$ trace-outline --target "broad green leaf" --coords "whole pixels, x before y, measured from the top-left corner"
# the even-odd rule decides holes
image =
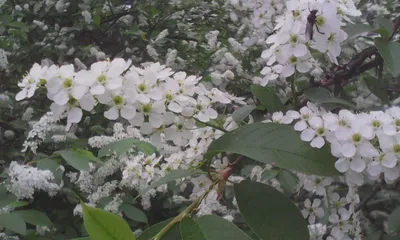
[[[364,34],[370,32],[374,30],[374,28],[369,25],[365,24],[349,24],[343,29],[348,35],[347,41],[348,40],[350,40],[362,34]]]
[[[147,155],[152,155],[152,154],[157,152],[157,150],[155,146],[154,146],[150,143],[143,141],[139,141],[136,145],[139,151],[140,151],[146,154]]]
[[[121,204],[120,207],[119,207],[122,212],[129,218],[136,221],[141,222],[147,223],[148,221],[146,216],[144,212],[137,208],[129,204]]]
[[[383,233],[376,231],[378,232],[374,232],[372,233],[367,235],[365,239],[366,240],[379,240],[382,234]]]
[[[26,206],[30,203],[29,202],[23,201],[16,201],[14,202],[13,202],[7,205],[9,207],[13,208],[17,208],[21,207]]]
[[[8,23],[12,21],[13,20],[13,16],[11,15],[2,14],[1,16],[0,14],[0,22],[4,23]]]
[[[388,220],[388,229],[391,231],[395,232],[399,232],[400,230],[400,207],[397,207],[397,208],[393,210],[391,214],[389,215]]]
[[[196,223],[201,231],[205,238],[203,239],[212,240],[220,240],[224,239],[235,240],[251,240],[251,238],[247,235],[234,224],[218,216],[214,215],[205,215],[196,220]],[[184,226],[181,226],[181,233],[183,237],[183,231]],[[183,224],[191,224],[187,222]],[[201,240],[200,238],[196,238],[197,239]],[[182,238],[183,240],[187,238]],[[192,239],[195,240],[195,238]]]
[[[5,214],[0,214],[0,226],[5,228],[16,233],[23,235],[25,235],[26,231],[26,225],[24,220],[18,215],[14,213],[9,213]]]
[[[100,162],[100,160],[94,156],[91,152],[85,150],[75,149],[72,149],[68,150],[63,150],[55,152],[56,153],[60,155],[65,161],[73,167],[78,170],[85,171],[89,171],[89,162],[91,161]]]
[[[4,207],[16,201],[17,201],[17,197],[11,193],[7,191],[6,187],[4,185],[0,185],[0,208]]]
[[[124,139],[119,141],[113,142],[107,145],[101,149],[99,150],[98,155],[99,158],[103,157],[107,155],[115,153],[118,157],[119,156],[125,153],[131,149],[137,141],[138,140],[134,139],[130,138],[131,139]]]
[[[97,15],[94,15],[93,21],[95,25],[100,26],[101,22],[101,16],[99,14],[95,14]]]
[[[392,35],[393,31],[393,25],[392,21],[386,18],[382,17],[377,17],[379,18],[376,18],[375,22],[379,28],[376,30],[383,38],[387,39]]]
[[[148,240],[150,239],[160,232],[173,218],[171,218],[151,226],[145,230],[144,230],[142,234],[138,236],[138,240]],[[181,237],[179,229],[179,223],[177,223],[163,236],[162,240],[177,240],[181,239]]]
[[[88,206],[81,202],[82,207],[83,211],[84,225],[87,232],[88,232],[91,239],[102,240],[134,240],[136,239],[128,224],[124,220],[124,219],[117,215],[106,211]]]
[[[287,125],[271,123],[253,123],[224,134],[210,145],[208,150],[207,157],[213,156],[220,152],[228,152],[242,155],[264,163],[268,163],[280,168],[289,169],[305,173],[326,176],[338,175],[339,173],[334,166],[336,158],[332,156],[329,146],[327,144],[320,149],[312,148],[309,143],[301,140],[300,133],[295,131],[291,125]]]
[[[246,105],[247,106],[243,106],[234,111],[232,115],[233,120],[238,124],[241,124],[244,119],[246,119],[255,108],[254,106]]]
[[[384,61],[385,66],[387,67],[389,71],[393,76],[393,77],[397,77],[400,76],[400,68],[398,64],[399,64],[400,60],[400,46],[398,43],[392,42],[388,42],[387,40],[380,38],[375,38],[374,41],[375,41],[375,45],[377,48]]]
[[[290,171],[283,169],[277,174],[276,178],[279,182],[286,195],[291,195],[295,190],[296,185],[297,185],[299,180],[297,176],[293,173]]]
[[[389,100],[388,93],[386,90],[385,84],[384,81],[378,79],[370,76],[367,76],[363,75],[363,78],[366,85],[369,90],[384,103],[387,104],[389,104]]]
[[[264,171],[262,175],[263,179],[266,180],[272,179],[275,178],[282,169],[275,167],[271,167],[273,168]]]
[[[234,185],[235,194],[240,212],[247,223],[258,236],[262,239],[273,239],[296,240],[309,240],[310,238],[306,220],[304,218],[298,208],[284,195],[272,187],[261,183],[244,180],[239,183]]]
[[[179,224],[181,239],[188,240],[207,240],[206,236],[204,234],[198,225],[192,218],[186,217],[181,220]]]
[[[355,105],[344,100],[336,97],[331,94],[328,89],[322,88],[310,88],[304,91],[304,93],[305,97],[311,101],[322,105],[326,104],[330,104],[330,105],[334,104],[334,106],[338,107],[342,107],[355,108]]]
[[[44,170],[46,169],[51,171],[53,174],[55,178],[57,184],[60,184],[62,180],[63,174],[63,172],[61,168],[60,169],[60,164],[58,164],[55,160],[47,158],[46,158],[37,162],[37,168]]]
[[[139,194],[141,195],[148,191],[149,190],[157,187],[167,183],[173,181],[186,177],[200,173],[199,172],[194,170],[188,169],[177,169],[179,170],[174,170],[170,172],[165,176],[155,181],[146,189],[142,192]]]
[[[285,111],[285,107],[282,103],[280,99],[276,94],[273,88],[265,87],[263,87],[259,85],[251,85],[251,90],[255,97],[259,99],[261,103],[265,106],[267,110],[271,113],[279,111]]]
[[[9,22],[7,25],[11,27],[12,27],[21,28],[19,29],[27,30],[29,27],[26,23],[17,21],[12,21],[14,22]]]
[[[12,212],[18,215],[26,222],[33,225],[38,226],[51,226],[52,224],[51,220],[49,219],[45,213],[37,211],[38,210],[20,210],[18,211]]]
[[[88,237],[82,237],[84,238],[80,238],[68,239],[71,240],[90,240],[90,238]]]

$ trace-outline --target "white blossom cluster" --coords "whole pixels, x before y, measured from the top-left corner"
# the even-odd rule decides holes
[[[287,118],[297,121],[294,127],[296,131],[301,131],[301,139],[310,143],[312,147],[321,148],[326,142],[330,143],[331,151],[332,155],[338,158],[335,164],[336,169],[340,172],[345,174],[352,179],[352,182],[360,186],[364,183],[364,177],[375,180],[383,173],[385,181],[390,183],[397,179],[400,175],[400,171],[398,163],[400,148],[400,108],[396,107],[391,107],[384,111],[372,111],[368,113],[353,113],[348,110],[340,110],[338,114],[328,112],[309,103],[308,106],[301,108],[299,112],[292,111],[288,111],[286,115],[278,112],[273,114],[274,122],[280,122],[280,119]]]
[[[91,69],[75,72],[73,65],[42,67],[38,64],[35,64],[19,85],[22,89],[16,96],[17,100],[32,97],[36,89],[40,86],[46,87],[48,98],[53,101],[50,108],[55,115],[67,114],[67,131],[73,123],[79,123],[83,115],[83,110],[91,112],[97,104],[107,105],[108,110],[104,112],[104,116],[112,121],[121,117],[127,120],[134,126],[139,126],[142,134],[151,134],[164,125],[172,125],[176,127],[166,129],[168,137],[173,137],[176,133],[192,127],[193,121],[187,119],[193,117],[203,122],[207,122],[211,119],[216,119],[218,115],[212,104],[218,103],[227,104],[236,100],[236,98],[215,88],[208,90],[199,82],[200,78],[189,76],[183,72],[174,73],[171,69],[157,63],[147,64],[144,68],[130,67],[131,62],[118,58],[111,61],[102,61],[92,64]]]
[[[29,148],[35,154],[38,147],[46,138],[48,133],[55,124],[62,116],[54,116],[53,112],[49,112],[42,116],[40,120],[34,123],[23,145],[24,147],[22,151],[23,152],[27,151],[28,149]],[[29,107],[26,111],[28,112]]]
[[[179,145],[184,136],[179,135],[174,138],[178,144],[170,141],[165,141],[168,132],[160,133],[156,136],[162,140],[158,146],[159,156],[155,154],[148,156],[142,153],[138,153],[129,151],[127,153],[117,157],[111,155],[109,160],[97,169],[92,169],[90,172],[82,171],[79,174],[70,172],[66,174],[70,177],[72,183],[76,184],[80,190],[89,194],[88,200],[92,204],[97,204],[99,199],[118,193],[119,189],[134,189],[141,192],[148,188],[152,182],[164,176],[173,170],[182,169],[186,169],[197,166],[203,159],[203,155],[212,141],[222,135],[222,132],[209,127],[204,127],[187,130],[185,144]],[[109,143],[124,139],[131,138],[144,141],[151,141],[143,136],[138,129],[133,126],[127,126],[125,129],[121,123],[114,124],[114,136],[96,136],[89,139],[89,143],[92,147],[99,148],[103,147]],[[192,177],[190,181],[194,187],[189,200],[193,200],[204,192],[210,185],[210,180],[203,175],[196,177]],[[165,192],[167,189],[165,184],[156,189],[146,192],[142,197],[142,204],[143,208],[147,209],[151,207],[150,200],[158,192]],[[223,209],[219,202],[215,199],[206,201],[208,202],[213,201],[215,206],[220,206],[213,208],[207,208],[208,204],[201,205],[202,212],[207,212],[219,209]],[[122,171],[122,177],[117,182],[114,180],[112,185],[104,179],[118,171]],[[227,159],[222,162],[217,161],[216,168],[221,170],[227,166]],[[187,186],[187,181],[177,181],[180,185],[180,190],[184,191]]]
[[[339,177],[338,181],[347,183],[348,191],[346,195],[342,196],[335,192],[338,188],[333,182],[333,178],[311,176],[299,174],[301,180],[297,186],[317,195],[312,200],[308,198],[304,202],[303,208],[301,212],[306,219],[308,219],[310,232],[312,239],[321,239],[325,235],[329,236],[325,239],[334,240],[338,240],[345,239],[349,240],[354,239],[362,239],[359,214],[356,210],[356,206],[361,202],[355,184],[351,183],[351,179],[347,177]],[[327,215],[329,222],[325,225],[317,224],[317,220],[322,220]]]
[[[9,182],[6,186],[8,191],[9,191],[17,197],[17,199],[33,199],[33,195],[35,191],[41,190],[47,192],[49,196],[53,196],[59,191],[62,186],[57,185],[56,183],[52,182],[55,179],[53,173],[49,170],[41,170],[35,167],[28,165],[21,165],[14,161],[10,165],[8,170]]]
[[[303,141],[310,142],[311,147],[320,148],[329,142],[332,155],[336,157],[335,168],[345,176],[337,180],[343,183],[349,187],[348,194],[344,197],[336,193],[332,178],[325,178],[314,176],[302,176],[299,187],[320,196],[312,200],[308,199],[304,202],[304,208],[302,212],[305,218],[308,218],[310,224],[316,223],[316,218],[322,218],[326,213],[321,206],[325,205],[329,211],[329,225],[322,227],[310,227],[310,231],[319,231],[323,228],[326,230],[320,237],[329,229],[331,235],[330,240],[349,239],[360,239],[361,233],[359,218],[355,208],[360,202],[356,187],[363,185],[367,179],[372,180],[378,180],[382,176],[387,183],[392,183],[400,177],[400,169],[398,164],[400,148],[400,107],[391,107],[383,111],[371,111],[367,113],[354,113],[348,110],[341,110],[336,114],[308,102],[309,103],[298,111],[276,112],[272,115],[272,120],[266,120],[282,124],[289,124],[294,123],[294,129],[301,132],[300,136]]]
[[[310,72],[314,75],[318,75],[322,72],[317,61],[313,57],[311,52],[316,51],[326,54],[331,62],[338,64],[337,59],[341,51],[341,43],[347,38],[347,34],[340,28],[349,20],[348,16],[360,16],[361,12],[357,10],[352,0],[343,1],[325,0],[291,0],[286,2],[286,11],[276,19],[276,23],[273,29],[277,31],[266,39],[266,43],[271,46],[263,52],[262,56],[267,62],[261,73],[264,77],[257,77],[253,80],[259,84],[265,86],[269,81],[278,79],[285,79],[295,74],[296,70],[300,73],[306,73]]]

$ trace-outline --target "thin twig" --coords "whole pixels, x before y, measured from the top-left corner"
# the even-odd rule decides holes
[[[382,190],[383,182],[382,180],[381,183],[379,183],[374,187],[369,195],[355,208],[355,212],[359,211],[360,210],[364,207],[365,207],[368,202],[375,196],[376,196],[376,194]]]

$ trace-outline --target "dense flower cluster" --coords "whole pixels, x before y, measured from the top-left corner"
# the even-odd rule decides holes
[[[344,21],[349,21],[348,16],[357,16],[362,15],[360,11],[356,9],[352,0],[346,1],[316,1],[292,0],[286,2],[286,11],[278,17],[274,26],[275,33],[268,37],[266,42],[271,46],[263,52],[262,57],[268,62],[261,72],[264,78],[255,78],[256,82],[264,86],[271,80],[281,79],[285,79],[293,75],[296,70],[300,73],[306,73],[311,72],[311,74],[318,75],[322,72],[316,59],[312,56],[311,51],[316,50],[327,55],[330,61],[337,64],[337,58],[341,52],[341,48],[340,44],[347,38],[347,34],[340,28],[345,25]],[[316,11],[313,18],[312,12]],[[282,4],[279,4],[280,8],[282,8]]]
[[[340,172],[352,177],[352,182],[360,186],[364,183],[364,175],[369,178],[375,180],[383,173],[386,181],[390,183],[397,179],[400,175],[400,170],[398,164],[400,144],[400,135],[399,131],[400,127],[400,108],[396,107],[389,108],[385,111],[372,111],[368,113],[361,113],[355,114],[348,110],[342,110],[337,114],[332,113],[309,103],[308,106],[301,108],[299,112],[289,111],[284,115],[280,112],[274,113],[273,119],[287,118],[297,120],[294,126],[296,131],[301,131],[301,139],[310,143],[312,147],[321,148],[326,142],[330,143],[332,155],[338,158],[335,164],[336,169]],[[283,121],[275,120],[275,122],[286,123]]]
[[[53,173],[49,170],[41,170],[35,167],[27,165],[21,165],[16,162],[12,162],[10,165],[8,170],[9,182],[6,186],[8,191],[15,195],[19,199],[33,199],[33,195],[35,191],[41,190],[49,193],[50,196],[54,196],[58,192],[62,186],[56,185],[58,184],[51,182],[55,179]]]
[[[82,70],[75,72],[73,65],[42,67],[38,64],[35,64],[19,85],[22,89],[16,96],[17,100],[32,97],[36,89],[41,86],[46,87],[48,98],[54,102],[50,108],[55,115],[67,114],[67,131],[73,123],[79,123],[83,115],[83,110],[91,112],[98,103],[107,106],[108,110],[104,112],[104,116],[112,121],[121,117],[127,120],[134,126],[139,126],[142,134],[150,134],[163,126],[172,124],[176,126],[165,130],[170,140],[175,139],[176,134],[186,137],[184,131],[188,128],[192,128],[195,124],[186,118],[193,117],[202,122],[207,122],[211,119],[216,119],[218,115],[212,105],[216,103],[227,104],[241,99],[234,97],[215,88],[208,90],[199,82],[200,78],[193,76],[188,76],[183,72],[174,73],[171,69],[157,63],[147,64],[144,68],[130,67],[131,62],[118,58],[111,61],[102,61],[94,63],[89,70]]]
[[[243,98],[235,97],[222,91],[228,88],[230,83],[239,84],[246,81],[269,86],[278,83],[277,95],[283,99],[292,98],[292,89],[287,78],[305,74],[319,76],[323,70],[314,53],[328,58],[331,63],[338,64],[337,59],[343,50],[341,45],[348,35],[342,29],[351,16],[360,16],[352,0],[243,0],[213,1],[186,9],[184,1],[177,0],[166,3],[166,8],[181,9],[166,16],[163,20],[180,23],[175,26],[157,24],[163,28],[145,33],[154,16],[139,12],[137,19],[123,11],[141,7],[130,1],[115,6],[108,0],[97,10],[86,0],[79,4],[76,17],[91,30],[109,15],[124,15],[114,21],[119,31],[135,22],[139,31],[121,33],[124,56],[131,60],[117,59],[103,60],[110,56],[122,56],[94,44],[87,49],[87,56],[98,61],[89,67],[84,64],[92,60],[72,57],[83,49],[74,45],[77,26],[67,27],[42,19],[35,19],[31,22],[37,30],[46,33],[42,41],[34,45],[60,53],[57,66],[47,58],[34,65],[18,85],[22,90],[14,97],[18,101],[31,98],[39,88],[47,90],[47,97],[52,101],[51,110],[37,122],[31,122],[31,129],[25,141],[23,151],[31,150],[35,155],[39,145],[47,140],[57,143],[84,131],[77,126],[84,119],[85,126],[94,121],[93,114],[99,113],[115,124],[104,132],[88,139],[89,146],[97,150],[110,143],[129,138],[153,144],[158,152],[147,156],[134,146],[122,155],[109,154],[103,164],[90,164],[90,171],[68,170],[65,174],[69,186],[80,192],[89,206],[99,207],[122,216],[120,206],[130,191],[140,193],[142,209],[149,210],[155,197],[172,193],[172,197],[162,204],[176,205],[189,204],[204,193],[213,183],[205,173],[184,178],[172,183],[148,190],[150,185],[173,170],[195,168],[201,164],[211,142],[221,136],[225,130],[230,131],[240,127],[231,114],[218,112],[217,108],[229,104],[246,105]],[[337,177],[322,177],[285,170],[297,179],[296,191],[306,194],[296,203],[309,224],[311,239],[344,240],[361,239],[361,212],[357,211],[360,200],[357,190],[367,179],[380,181],[381,176],[390,184],[400,177],[400,169],[397,163],[400,155],[400,108],[394,107],[381,111],[359,113],[343,110],[336,114],[310,103],[298,111],[275,112],[264,121],[293,125],[296,131],[301,132],[300,137],[314,148],[321,148],[328,143],[336,159],[335,168],[344,175]],[[11,161],[4,184],[18,199],[32,199],[35,191],[45,191],[52,197],[64,186],[53,183],[55,178],[51,171]],[[212,190],[197,208],[197,215],[217,213],[232,222],[239,211],[230,182],[226,182],[226,191],[231,195],[228,204],[222,204],[219,191]],[[54,1],[42,0],[22,6],[15,5],[12,15],[23,21],[24,12],[34,15],[43,10],[47,13],[53,10],[64,15],[73,4],[65,0]],[[267,177],[267,172],[276,170],[273,166],[255,163],[246,177],[269,185],[286,194],[286,187],[277,176]],[[364,86],[357,86],[357,94],[351,93],[359,109],[380,105],[375,96]],[[0,50],[0,70],[7,70],[16,54],[5,48]],[[199,33],[195,21],[216,18],[222,18],[223,25],[203,28]],[[219,155],[212,160],[212,168],[217,172],[227,168],[229,160]],[[145,45],[138,47],[129,40],[124,38],[125,33],[130,38],[139,33]],[[29,122],[36,110],[28,107],[22,119]],[[7,130],[3,134],[7,141],[16,136],[15,131]],[[36,232],[44,236],[50,229],[37,225]],[[374,6],[373,11],[388,14],[386,8]],[[245,176],[230,176],[229,181],[240,182]],[[0,209],[0,213],[12,212],[14,208],[7,206]],[[131,65],[152,59],[157,63],[144,63],[139,67]],[[82,215],[81,205],[77,205],[73,214]],[[250,114],[248,123],[253,123],[257,117]],[[66,127],[55,124],[66,118]],[[17,51],[20,43],[16,41],[11,46]],[[188,76],[186,72],[200,75],[205,78]],[[344,184],[347,192],[337,189]],[[226,16],[215,14],[215,8]],[[72,58],[75,64],[65,65]],[[64,132],[50,136],[51,132]],[[0,233],[0,238],[6,238],[5,234]],[[261,77],[256,75],[261,70]]]

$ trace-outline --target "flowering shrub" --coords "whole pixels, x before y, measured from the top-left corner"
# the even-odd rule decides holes
[[[389,1],[380,3],[327,0],[140,1],[106,1],[0,1],[0,73],[5,82],[0,87],[0,157],[2,169],[0,184],[0,235],[2,239],[119,239],[123,240],[195,239],[391,239],[399,234],[398,184],[400,175],[400,113],[397,82],[400,76],[397,64],[400,55],[398,3]]]

